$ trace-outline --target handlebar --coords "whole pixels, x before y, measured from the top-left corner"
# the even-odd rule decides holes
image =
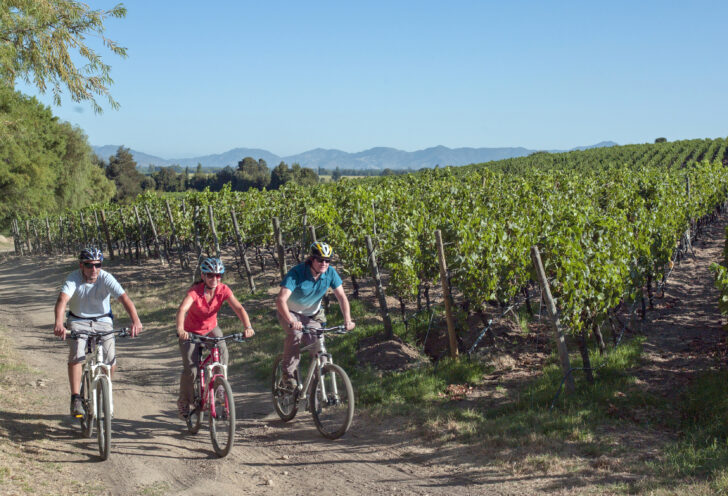
[[[339,326],[325,327],[314,327],[304,326],[300,331],[306,334],[311,334],[319,336],[326,333],[335,334],[347,334],[346,327],[343,325],[337,325]]]
[[[223,341],[232,340],[236,342],[242,342],[246,341],[252,338],[245,338],[243,333],[234,333],[228,335],[219,337],[213,336],[206,336],[193,334],[189,334],[189,338],[184,342],[195,344],[217,343]]]
[[[119,337],[128,337],[132,335],[129,332],[129,328],[121,328],[108,331],[100,331],[70,330],[66,330],[65,336],[71,339],[77,339],[81,336],[100,337],[112,334],[116,334]]]

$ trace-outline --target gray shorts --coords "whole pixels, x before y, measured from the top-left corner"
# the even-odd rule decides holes
[[[87,340],[86,336],[79,336],[78,340],[67,338],[69,346],[69,354],[68,363],[84,363],[86,356],[86,350]],[[89,320],[75,320],[67,322],[67,328],[74,331],[109,331],[113,329],[113,324],[106,322],[96,322]],[[104,362],[109,365],[115,365],[116,360],[115,353],[115,337],[112,333],[101,338],[101,344],[104,350]]]

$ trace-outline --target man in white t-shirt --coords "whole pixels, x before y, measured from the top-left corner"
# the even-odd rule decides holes
[[[69,274],[63,285],[55,306],[55,319],[54,334],[62,339],[66,337],[66,328],[64,324],[67,305],[69,309],[66,325],[72,330],[88,330],[105,331],[113,329],[113,316],[111,312],[110,297],[118,299],[128,314],[132,322],[130,333],[133,337],[141,332],[142,326],[133,303],[117,280],[108,272],[101,270],[103,255],[99,249],[92,247],[81,250],[79,269]],[[82,372],[86,351],[86,339],[81,337],[69,341],[68,374],[71,393],[71,416],[80,417],[84,415],[80,394],[80,387]],[[106,363],[110,364],[112,373],[116,370],[115,343],[114,335],[110,334],[101,339],[101,344],[104,348]]]

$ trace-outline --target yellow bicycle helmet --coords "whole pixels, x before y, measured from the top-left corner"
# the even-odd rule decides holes
[[[330,259],[333,254],[333,249],[327,243],[321,242],[314,242],[311,246],[310,251],[311,255],[317,257],[325,259]]]

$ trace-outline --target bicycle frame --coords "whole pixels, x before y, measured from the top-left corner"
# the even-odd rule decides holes
[[[314,342],[306,346],[301,348],[301,351],[309,351],[313,356],[306,375],[304,382],[298,386],[299,390],[297,401],[302,402],[308,400],[308,394],[312,389],[312,384],[314,376],[317,371],[321,371],[322,367],[329,363],[333,363],[333,359],[331,354],[327,352],[324,340],[324,333],[320,333]],[[327,393],[325,383],[323,379],[323,374],[317,374],[322,392],[325,398]],[[335,381],[333,381],[333,394],[338,397],[338,392]]]
[[[202,360],[203,349],[205,345],[201,343],[198,351],[199,355],[198,378],[200,389],[200,403],[198,407],[200,411],[204,411],[209,407],[211,415],[216,415],[214,401],[211,401],[213,392],[211,386],[215,381],[216,378],[221,376],[227,380],[227,365],[222,364],[220,360],[220,352],[218,344],[214,343],[210,348],[210,353]],[[216,369],[221,370],[223,373],[214,373]]]
[[[108,388],[111,412],[112,417],[114,409],[113,404],[112,383],[110,374],[112,369],[108,364],[104,363],[104,355],[103,346],[100,345],[100,338],[96,336],[89,336],[87,343],[87,355],[84,363],[83,372],[90,372],[91,381],[89,395],[89,413],[92,420],[97,418],[97,400],[96,395],[91,392],[96,391],[96,387],[99,381],[105,381]]]

